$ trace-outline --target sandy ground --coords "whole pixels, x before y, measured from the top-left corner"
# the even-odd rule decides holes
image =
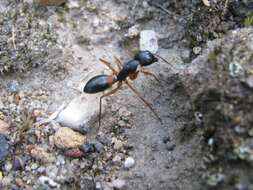
[[[133,169],[127,170],[120,168],[113,173],[116,177],[126,180],[126,189],[152,189],[156,190],[163,189],[199,189],[199,171],[201,167],[199,163],[201,138],[197,134],[189,140],[182,140],[181,130],[189,120],[184,114],[184,102],[186,98],[182,92],[176,90],[175,83],[178,74],[182,73],[185,67],[184,59],[189,58],[187,49],[180,47],[182,43],[181,35],[184,31],[177,21],[151,6],[152,18],[143,13],[137,22],[140,31],[146,29],[154,30],[162,40],[165,37],[173,36],[174,40],[169,40],[166,44],[167,49],[160,47],[159,54],[172,63],[172,67],[160,61],[148,68],[157,75],[162,82],[159,84],[151,78],[140,75],[137,80],[133,81],[134,85],[152,105],[162,119],[162,124],[157,120],[149,109],[143,105],[131,91],[125,87],[114,95],[105,99],[108,106],[104,107],[105,113],[102,119],[102,127],[99,132],[110,132],[110,120],[118,118],[113,107],[126,107],[132,114],[131,118],[132,128],[124,130],[123,134],[127,139],[128,143],[133,147],[128,154],[134,158],[136,163]],[[43,90],[49,92],[45,109],[52,112],[63,104],[68,102],[81,94],[76,89],[83,79],[87,80],[92,76],[109,72],[97,59],[102,58],[114,62],[113,56],[117,56],[123,61],[131,60],[131,52],[134,47],[138,47],[139,36],[130,39],[124,37],[130,27],[121,27],[118,23],[126,21],[131,27],[135,18],[136,11],[138,6],[143,6],[136,3],[136,7],[130,9],[124,2],[110,1],[96,1],[92,3],[97,9],[92,11],[92,6],[84,8],[80,5],[68,5],[73,7],[59,16],[58,10],[54,8],[47,8],[43,10],[50,16],[41,21],[48,22],[57,33],[57,45],[62,51],[62,55],[57,55],[51,60],[62,59],[65,70],[51,74],[49,65],[46,72],[39,67],[23,74],[10,74],[2,77],[0,84],[4,87],[14,80],[19,82],[19,88],[27,92]],[[98,107],[98,99],[91,104]],[[166,20],[161,20],[161,16],[165,16]]]

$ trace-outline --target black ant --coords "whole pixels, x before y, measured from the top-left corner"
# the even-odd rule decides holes
[[[101,120],[101,113],[102,99],[107,96],[109,96],[113,94],[120,89],[123,83],[124,83],[143,101],[147,107],[151,108],[150,109],[158,119],[160,121],[162,120],[161,119],[152,107],[128,81],[127,79],[129,76],[130,80],[135,80],[137,77],[139,72],[142,72],[143,74],[152,76],[159,82],[158,78],[152,73],[148,71],[144,70],[143,66],[144,67],[148,66],[158,61],[157,57],[162,59],[164,61],[169,64],[166,60],[161,57],[157,55],[156,56],[149,51],[139,51],[134,58],[134,59],[127,62],[123,65],[119,59],[115,57],[116,61],[117,64],[119,68],[119,72],[118,72],[112,67],[110,63],[102,59],[98,59],[112,71],[112,75],[106,75],[104,74],[98,75],[90,79],[86,84],[83,90],[86,93],[95,93],[102,92],[108,89],[114,85],[116,82],[117,84],[116,88],[115,88],[108,92],[104,94],[100,97],[99,112],[99,126],[100,128]]]

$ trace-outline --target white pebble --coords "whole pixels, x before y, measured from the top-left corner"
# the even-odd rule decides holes
[[[202,50],[202,48],[198,46],[196,47],[195,48],[194,46],[193,51],[195,55],[201,54],[200,53]]]
[[[52,188],[59,188],[60,185],[57,183],[53,181],[53,180],[46,176],[42,176],[39,178],[39,182],[43,185],[47,185]]]
[[[128,33],[124,35],[127,37],[132,38],[133,38],[137,36],[138,36],[140,31],[139,30],[140,26],[139,25],[135,25],[133,26],[128,29]]]
[[[124,163],[124,167],[128,169],[134,166],[135,162],[135,161],[132,157],[128,157],[125,161]]]
[[[96,16],[93,21],[93,27],[98,27],[100,23],[100,21]]]
[[[99,109],[97,102],[98,102],[95,95],[91,96],[83,94],[84,95],[79,96],[72,100],[66,108],[62,111],[61,111],[56,119],[61,125],[80,131],[83,131],[88,130],[87,127],[89,122],[96,117]],[[104,107],[106,103],[104,100],[103,105]]]
[[[120,189],[122,189],[125,185],[126,184],[124,180],[116,179],[117,180],[113,180],[112,183],[113,188]]]
[[[144,50],[143,51],[147,50],[154,54],[157,53],[158,49],[158,41],[156,32],[152,30],[143,30],[142,32],[141,30],[140,37],[140,50]]]

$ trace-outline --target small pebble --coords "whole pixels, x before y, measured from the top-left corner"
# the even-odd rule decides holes
[[[55,159],[52,154],[48,153],[43,147],[35,146],[30,152],[32,157],[36,159],[37,160],[41,161],[45,163],[49,163],[54,161]]]
[[[88,96],[84,94],[82,95],[77,97],[72,100],[66,107],[66,108],[61,111],[55,120],[65,127],[68,127],[76,131],[78,131],[82,133],[86,133],[91,129],[91,125],[88,124],[91,123],[97,119],[97,113],[99,112],[99,108],[97,107],[95,103],[97,102],[96,96]]]
[[[60,156],[57,156],[57,160],[56,165],[58,166],[65,165],[66,161],[65,163],[65,159],[62,155],[58,155]]]
[[[9,124],[2,120],[0,120],[0,134],[5,134],[6,135],[9,131],[8,132],[10,125]]]
[[[95,186],[96,188],[96,190],[103,190],[102,184],[100,182],[96,182]]]
[[[121,189],[125,187],[126,183],[125,181],[120,179],[115,179],[117,180],[113,180],[111,184],[112,184],[113,188],[117,189]]]
[[[37,169],[38,173],[44,173],[46,170],[47,169],[43,166],[41,166]]]
[[[13,165],[13,169],[14,171],[21,170],[24,168],[24,161],[18,156],[14,156],[12,164]]]
[[[9,145],[7,140],[5,136],[6,135],[0,134],[0,164],[1,164],[6,161],[7,156],[9,152]]]
[[[98,141],[97,140],[93,140],[95,141],[92,141],[92,144],[94,144],[96,151],[100,153],[103,152],[104,149],[104,145]]]
[[[229,65],[229,70],[231,78],[232,77],[237,77],[241,75],[243,75],[243,70],[244,72],[243,68],[240,63],[235,62],[231,62]]]
[[[237,134],[242,134],[246,132],[245,128],[244,128],[240,126],[236,126],[234,129]]]
[[[253,88],[253,76],[252,75],[250,76],[246,79],[246,84],[249,86],[247,87]]]
[[[124,163],[124,167],[128,169],[134,166],[135,162],[135,161],[132,157],[128,157],[128,159],[127,157]]]
[[[7,90],[12,93],[17,93],[18,92],[20,87],[19,88],[19,84],[18,81],[14,80],[10,81],[7,85]]]
[[[12,168],[12,166],[11,162],[8,161],[5,163],[5,167],[4,168],[6,172],[10,172]]]
[[[165,144],[169,142],[171,140],[169,135],[168,135],[164,137],[163,137],[162,141],[163,139],[163,143],[165,143]]]
[[[32,169],[28,166],[25,166],[25,170],[26,172],[30,172],[31,170]]]
[[[124,144],[122,141],[115,138],[113,138],[112,141],[113,145],[114,143],[113,148],[116,150],[118,150],[122,148]]]
[[[253,128],[248,131],[249,136],[253,137]]]
[[[4,105],[0,97],[0,110],[4,108]]]
[[[172,143],[173,144],[168,143],[170,144],[167,144],[166,149],[169,151],[173,151],[175,149],[176,145]]]
[[[99,18],[95,17],[93,20],[93,24],[92,22],[93,26],[94,27],[98,27],[100,23],[100,22]]]
[[[31,166],[32,171],[33,170],[36,170],[38,167],[37,163],[33,163]]]
[[[51,188],[59,188],[60,186],[60,185],[48,177],[46,176],[41,176],[39,179],[39,183],[45,186],[49,186]]]
[[[18,187],[20,187],[24,186],[24,183],[22,179],[21,178],[17,178],[16,177],[15,182]]]
[[[69,128],[65,127],[60,127],[56,133],[55,132],[54,138],[54,142],[57,147],[62,149],[77,148],[83,144],[85,143],[86,139],[87,138],[83,135],[77,132],[76,132]]]
[[[121,127],[125,127],[127,125],[125,121],[124,120],[120,120],[118,123],[119,126]]]
[[[81,5],[79,5],[79,1],[75,1],[71,0],[73,1],[66,1],[69,3],[67,5],[69,9],[77,8]]]
[[[0,180],[4,179],[3,178],[3,174],[1,170],[0,172]]]
[[[158,41],[156,32],[152,30],[143,30],[142,32],[141,30],[140,37],[140,50],[144,51],[147,50],[154,54],[155,53],[157,53],[158,49]]]
[[[85,143],[87,144],[84,144],[80,146],[80,150],[84,152],[85,153],[91,153],[96,152],[96,148],[94,144],[89,143]]]
[[[133,38],[138,36],[140,32],[139,30],[141,30],[139,28],[141,27],[139,25],[135,25],[133,26],[128,29],[128,33],[124,35],[126,36],[125,37]]]
[[[131,112],[126,109],[128,108],[124,107],[121,107],[118,112],[120,117],[123,117],[124,119],[130,116],[131,116]]]
[[[119,163],[121,160],[121,156],[117,155],[112,159],[113,163]]]
[[[64,154],[66,157],[75,158],[80,158],[84,156],[84,153],[80,150],[77,148],[73,149],[67,150],[64,152]]]
[[[200,54],[201,50],[202,50],[201,47],[197,46],[198,47],[194,47],[193,50],[194,54],[196,55]]]

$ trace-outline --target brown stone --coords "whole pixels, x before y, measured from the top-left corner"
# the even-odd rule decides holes
[[[10,126],[9,124],[2,120],[0,120],[0,134],[6,134],[10,131],[8,131]]]
[[[52,154],[48,153],[44,148],[37,146],[35,146],[31,151],[31,153],[30,151],[31,156],[37,160],[41,161],[45,163],[50,163],[54,161],[55,159]]]
[[[23,187],[24,185],[24,183],[22,179],[21,178],[17,178],[16,177],[15,182],[18,187]]]
[[[55,133],[54,138],[54,144],[59,148],[64,149],[77,148],[83,144],[85,143],[86,139],[87,138],[83,135],[77,132],[76,132],[69,128],[65,127],[62,127]]]

